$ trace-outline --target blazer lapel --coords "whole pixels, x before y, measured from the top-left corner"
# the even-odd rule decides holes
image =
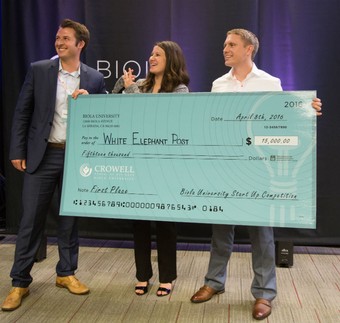
[[[88,81],[89,83],[88,77],[87,68],[85,64],[81,63],[80,68],[80,86],[79,84],[80,89],[87,89],[88,87]]]
[[[51,62],[48,73],[49,84],[48,89],[51,92],[47,93],[50,102],[49,106],[53,108],[53,112],[54,111],[56,99],[57,85],[58,79],[59,63],[59,59],[52,59]]]

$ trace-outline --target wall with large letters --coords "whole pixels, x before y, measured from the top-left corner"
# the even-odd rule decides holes
[[[2,34],[1,132],[0,167],[6,177],[7,209],[6,220],[8,233],[16,233],[20,215],[20,199],[22,176],[12,168],[7,158],[12,114],[28,66],[30,62],[55,56],[54,41],[59,22],[64,18],[71,18],[86,24],[91,32],[91,42],[82,59],[89,65],[101,71],[106,78],[107,90],[111,89],[125,67],[132,67],[139,76],[143,77],[147,73],[149,53],[156,41],[169,39],[178,42],[183,49],[191,78],[190,89],[195,92],[210,91],[212,81],[228,71],[223,63],[222,48],[227,30],[238,27],[249,29],[259,36],[260,48],[255,63],[261,68],[281,79],[284,90],[316,90],[324,105],[324,115],[318,119],[317,200],[317,217],[318,225],[316,230],[276,229],[277,238],[286,237],[299,243],[340,245],[339,185],[340,135],[340,111],[337,107],[339,99],[340,54],[338,36],[340,29],[340,2],[336,0],[287,0],[283,1],[269,0],[162,0],[128,0],[122,1],[94,0],[2,0],[1,30]],[[113,238],[125,238],[131,235],[130,221],[115,220],[81,219],[80,226],[82,236]],[[207,241],[211,228],[207,225],[179,224],[179,235],[181,240]],[[58,211],[54,202],[51,207],[51,216],[47,228],[53,233],[54,219]],[[239,228],[239,240],[244,239],[243,228]]]

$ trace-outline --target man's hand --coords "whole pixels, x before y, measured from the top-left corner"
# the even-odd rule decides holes
[[[17,160],[11,160],[12,165],[18,170],[22,172],[24,172],[26,169],[26,161],[25,159],[21,160],[23,159],[19,159]]]
[[[322,114],[321,109],[322,111],[322,103],[320,99],[318,98],[314,98],[312,101],[312,107],[316,110],[316,114],[317,116],[321,116]]]
[[[72,94],[72,98],[74,99],[77,99],[78,95],[87,95],[90,93],[87,90],[83,89],[79,89],[75,90]]]

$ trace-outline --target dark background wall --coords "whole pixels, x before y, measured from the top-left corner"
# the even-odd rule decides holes
[[[228,71],[223,62],[222,47],[227,29],[240,27],[252,30],[260,39],[260,49],[255,62],[261,68],[281,79],[284,90],[316,90],[324,105],[324,115],[318,119],[317,200],[317,230],[276,229],[276,238],[288,238],[299,244],[317,244],[340,245],[339,182],[339,146],[340,132],[338,124],[340,119],[338,104],[339,99],[340,51],[338,37],[340,30],[340,1],[336,0],[209,0],[150,0],[146,1],[136,0],[114,1],[110,0],[1,0],[1,43],[2,49],[1,72],[1,99],[0,169],[6,179],[6,211],[6,230],[10,233],[16,233],[20,215],[20,201],[22,176],[12,168],[7,157],[12,114],[28,66],[30,62],[55,56],[54,41],[59,22],[65,18],[75,19],[87,25],[91,33],[91,41],[83,59],[89,65],[100,70],[106,78],[107,89],[111,90],[116,80],[122,73],[124,67],[132,66],[143,77],[146,73],[149,54],[155,41],[169,39],[178,42],[185,53],[191,78],[190,89],[195,92],[210,91],[212,81]],[[80,219],[81,236],[115,239],[131,237],[130,222],[125,220]],[[179,239],[186,241],[208,241],[210,234],[210,225],[180,223],[179,228]],[[57,207],[53,202],[47,232],[53,234]],[[247,240],[244,228],[238,227],[237,241]]]

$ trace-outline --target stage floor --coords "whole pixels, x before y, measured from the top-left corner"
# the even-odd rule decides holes
[[[208,302],[201,304],[191,304],[190,297],[202,285],[209,258],[209,244],[178,244],[178,278],[174,283],[173,290],[169,297],[160,298],[155,295],[158,285],[157,253],[154,249],[152,253],[154,268],[154,274],[148,294],[140,297],[134,294],[135,272],[132,241],[120,241],[81,239],[79,266],[77,277],[92,289],[89,295],[77,296],[55,286],[55,267],[58,257],[55,239],[49,237],[46,259],[34,265],[32,272],[34,280],[30,287],[30,295],[23,302],[21,307],[13,312],[0,312],[0,322],[45,322],[97,322],[160,323],[164,322],[191,323],[200,322],[209,323],[213,322],[238,323],[256,322],[251,316],[253,300],[250,290],[252,277],[250,245],[235,245],[228,269],[228,279],[225,293],[214,297]],[[340,323],[340,248],[316,247],[294,247],[294,265],[290,268],[277,268],[278,295],[273,304],[272,316],[262,322],[271,323]],[[4,300],[11,287],[9,275],[12,264],[14,252],[15,236],[5,236],[0,242],[0,303]]]

